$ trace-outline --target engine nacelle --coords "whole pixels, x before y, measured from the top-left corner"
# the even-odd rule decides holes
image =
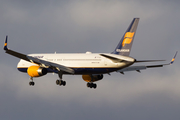
[[[103,74],[98,74],[100,75],[82,75],[83,80],[87,82],[93,82],[98,81],[102,79],[103,79]]]
[[[27,70],[28,75],[32,77],[39,77],[47,74],[47,69],[39,66],[30,66]]]

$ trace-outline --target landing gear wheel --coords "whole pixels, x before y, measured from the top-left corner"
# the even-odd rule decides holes
[[[62,84],[64,87],[66,85],[66,81],[63,81]]]
[[[29,82],[30,87],[31,86],[31,82]]]
[[[60,80],[59,84],[60,86],[63,85],[63,80]]]
[[[56,80],[56,84],[59,85],[60,84],[60,80]]]
[[[36,85],[34,84],[36,83],[32,82],[32,86]]]
[[[33,77],[30,77],[31,82],[30,80],[29,84],[30,86],[34,86],[35,84],[33,81]]]
[[[63,81],[62,79],[63,71],[59,71],[58,74],[58,75],[60,79],[61,80],[57,80],[56,83],[56,84],[61,86],[61,85],[65,86],[66,85],[66,81]]]
[[[32,81],[30,82],[29,83],[30,86],[34,86],[36,84]]]
[[[61,85],[65,86],[66,85],[66,81],[60,80],[56,80],[56,84],[61,86]]]
[[[93,87],[93,83],[91,83],[89,87],[92,88]]]
[[[87,83],[87,87],[90,87],[90,83]]]
[[[93,83],[87,83],[87,87],[96,89],[97,87],[97,85]]]
[[[93,84],[93,88],[96,89],[97,87],[97,85],[95,84]]]
[[[60,85],[61,87],[61,85],[65,86],[66,85],[66,81],[60,80],[59,86]]]

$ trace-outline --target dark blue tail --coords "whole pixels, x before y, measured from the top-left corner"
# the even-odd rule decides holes
[[[7,42],[8,36],[6,36],[4,47],[4,50],[8,50],[7,46]]]
[[[134,37],[135,37],[136,30],[138,25],[139,19],[140,18],[134,18],[127,30],[120,41],[116,48],[112,53],[112,54],[116,54],[120,55],[129,56],[131,49]]]

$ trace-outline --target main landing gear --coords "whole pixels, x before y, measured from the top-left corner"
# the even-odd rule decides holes
[[[60,79],[61,80],[56,80],[56,84],[62,86],[60,85],[65,86],[66,85],[66,81],[63,81],[62,79],[62,75],[63,75],[61,70],[60,72],[59,70],[58,75]]]
[[[61,85],[65,86],[66,85],[66,81],[60,80],[56,80],[56,84],[61,86]]]
[[[88,88],[92,88],[96,89],[97,87],[97,85],[93,83],[89,83],[88,81],[87,86]]]
[[[30,81],[29,84],[30,86],[34,86],[36,84],[32,81]]]
[[[34,86],[35,84],[33,81],[33,77],[30,78],[31,81],[29,83],[30,86]]]
[[[60,79],[61,80],[56,80],[56,84],[60,86],[66,86],[66,81],[63,81],[62,79],[62,75],[63,75],[61,70],[60,72],[59,70],[58,75]],[[97,88],[97,84],[93,83],[93,81],[89,81],[87,84],[88,89],[89,88],[92,88],[96,89]],[[31,82],[30,80],[29,84],[30,86],[34,86],[35,84],[35,82],[33,82],[33,77],[30,77]]]

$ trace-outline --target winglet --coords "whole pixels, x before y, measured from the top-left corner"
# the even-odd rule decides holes
[[[7,45],[8,36],[6,36],[4,47],[4,50],[8,50]]]
[[[177,55],[178,51],[176,51],[175,55],[169,64],[170,64],[170,65],[174,63],[176,55]]]

